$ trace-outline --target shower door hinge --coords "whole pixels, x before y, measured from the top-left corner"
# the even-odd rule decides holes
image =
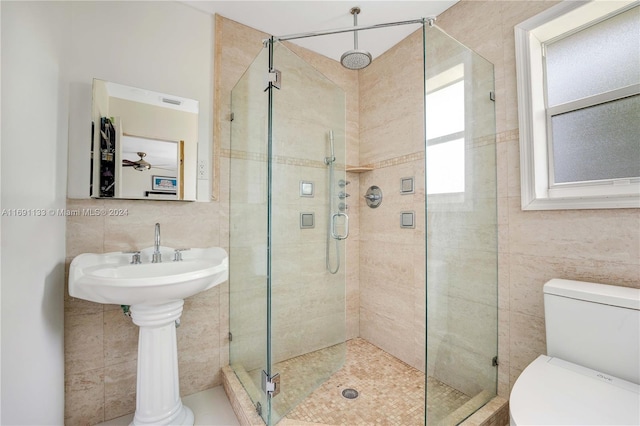
[[[230,121],[234,121],[234,114],[235,113],[231,112],[229,118]]]
[[[495,93],[494,91],[490,91],[489,94],[489,98],[490,100],[495,102]]]
[[[495,355],[492,359],[492,366],[495,367],[499,365],[498,357],[496,356]]]
[[[280,377],[279,372],[270,377],[263,369],[262,374],[262,389],[268,397],[274,397],[279,394],[280,390]]]
[[[232,340],[232,333],[230,332],[228,332],[228,338],[231,343]]]
[[[270,87],[274,87],[277,89],[281,89],[282,79],[282,74],[280,70],[275,69],[271,69],[270,71],[266,73],[265,83],[265,87],[264,91],[267,91]]]

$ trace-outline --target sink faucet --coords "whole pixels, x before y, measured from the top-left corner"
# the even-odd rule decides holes
[[[152,263],[158,263],[162,262],[160,248],[160,224],[156,222],[155,227],[154,252],[153,251],[152,259]]]

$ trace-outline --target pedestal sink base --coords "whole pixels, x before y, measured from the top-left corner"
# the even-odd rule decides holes
[[[131,305],[130,311],[134,323],[140,327],[138,347],[136,411],[132,425],[194,425],[194,416],[191,410],[182,404],[180,397],[178,367],[176,329],[175,324],[181,315],[184,301],[179,300],[161,304],[147,305]]]
[[[152,425],[165,425],[188,426],[193,426],[195,422],[195,417],[192,410],[189,407],[182,405],[180,411],[175,415],[173,415],[165,419],[158,421],[154,421],[147,423],[138,419],[134,415],[134,419],[129,426]]]
[[[194,416],[191,410],[183,405],[180,397],[175,322],[180,318],[184,304],[183,299],[207,290],[227,280],[228,276],[228,254],[221,247],[193,248],[183,253],[182,260],[153,263],[160,258],[170,259],[181,251],[168,247],[159,247],[161,256],[157,256],[158,246],[142,249],[136,259],[141,263],[132,263],[131,253],[114,252],[98,254],[86,253],[76,256],[71,263],[69,271],[69,292],[71,296],[98,303],[121,305],[129,305],[133,322],[140,327],[138,349],[136,410],[132,425],[194,425]]]

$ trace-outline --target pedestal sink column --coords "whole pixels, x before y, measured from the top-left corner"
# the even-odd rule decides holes
[[[183,300],[155,305],[132,305],[130,309],[133,322],[140,327],[138,347],[136,411],[132,425],[194,425],[194,416],[191,410],[182,404],[180,397],[175,321],[180,318],[183,308]]]

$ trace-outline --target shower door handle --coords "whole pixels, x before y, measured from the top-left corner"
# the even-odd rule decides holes
[[[331,217],[331,237],[337,240],[342,240],[347,238],[349,233],[349,218],[347,214],[342,212],[336,212]],[[336,234],[336,221],[340,216],[344,217],[344,235]]]

